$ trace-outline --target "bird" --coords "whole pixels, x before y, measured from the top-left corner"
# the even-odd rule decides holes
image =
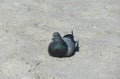
[[[59,32],[54,32],[52,36],[52,40],[49,45],[48,48],[48,52],[50,56],[62,58],[65,57],[70,57],[74,55],[75,53],[75,52],[79,51],[79,42],[74,40],[73,30],[72,29],[71,34],[67,34],[62,37]]]

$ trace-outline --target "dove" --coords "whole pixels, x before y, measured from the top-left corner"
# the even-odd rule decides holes
[[[59,32],[54,32],[52,36],[53,37],[51,42],[50,43],[48,47],[48,52],[50,56],[62,58],[63,57],[70,57],[74,55],[75,53],[75,52],[79,51],[79,42],[74,40],[74,37],[73,32],[72,30],[71,34],[67,34],[62,37],[61,36]]]

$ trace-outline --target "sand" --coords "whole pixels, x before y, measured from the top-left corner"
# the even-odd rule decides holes
[[[0,0],[0,79],[120,79],[120,0]],[[72,29],[74,31],[75,39],[79,40],[80,46],[80,51],[73,56],[68,58],[57,58],[49,56],[47,49],[52,37],[52,32],[60,32],[62,36],[66,34],[71,32]]]

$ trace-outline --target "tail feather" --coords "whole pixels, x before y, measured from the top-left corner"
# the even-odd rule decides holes
[[[71,35],[74,36],[73,34],[73,30],[71,30]]]

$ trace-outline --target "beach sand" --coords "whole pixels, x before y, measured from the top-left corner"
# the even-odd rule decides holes
[[[59,0],[4,0],[0,0],[0,79],[120,79],[120,0]],[[71,33],[71,29],[74,31],[75,39],[79,40],[80,46],[80,51],[75,54],[74,56],[66,58],[57,58],[49,56],[48,51],[48,46],[51,40],[53,32],[59,32],[63,36],[68,33]]]

